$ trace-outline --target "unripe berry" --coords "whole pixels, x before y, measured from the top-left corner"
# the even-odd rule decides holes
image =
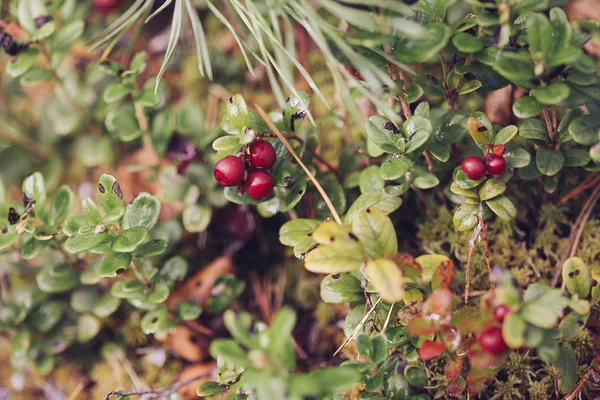
[[[468,156],[462,161],[461,167],[466,176],[471,180],[478,180],[484,177],[486,172],[486,165],[483,159],[479,157],[473,156]]]
[[[214,171],[214,177],[219,184],[223,186],[237,186],[244,180],[245,167],[244,162],[239,158],[233,155],[229,155],[220,160],[215,164]]]
[[[268,169],[272,167],[275,163],[277,158],[275,149],[270,143],[264,140],[258,140],[249,145],[249,165],[253,168],[261,168]]]
[[[252,200],[259,201],[268,198],[271,194],[275,184],[273,179],[271,175],[266,171],[262,169],[256,169],[251,172],[248,176],[245,186],[245,190],[248,195]]]
[[[504,305],[500,305],[496,307],[495,307],[493,311],[494,316],[499,322],[503,322],[510,312],[510,310],[508,306]]]
[[[497,355],[502,354],[508,348],[503,338],[501,329],[497,327],[493,327],[485,330],[486,331],[481,332],[478,338],[478,341],[481,346],[483,350],[489,353]]]
[[[506,164],[506,163],[503,157],[497,155],[493,155],[491,156],[490,156],[487,162],[487,170],[493,175],[499,175],[504,171]]]

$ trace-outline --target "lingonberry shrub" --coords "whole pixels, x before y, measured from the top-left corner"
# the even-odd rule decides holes
[[[13,0],[5,3],[0,32],[4,71],[0,111],[0,352],[10,373],[0,375],[0,385],[26,398],[39,396],[38,385],[52,397],[61,392],[92,398],[151,396],[243,399],[372,398],[424,400],[434,398],[595,398],[599,395],[600,359],[595,353],[600,273],[597,266],[600,151],[600,101],[596,48],[589,43],[600,35],[597,21],[577,21],[577,6],[541,1],[329,1],[135,1]],[[146,388],[159,379],[164,389]]]

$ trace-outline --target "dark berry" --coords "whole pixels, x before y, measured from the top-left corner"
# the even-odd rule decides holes
[[[258,169],[251,171],[246,181],[245,190],[248,195],[252,200],[259,201],[265,199],[271,195],[274,185],[274,181],[271,175],[266,171],[262,169]]]
[[[462,161],[461,167],[466,176],[471,180],[478,180],[484,177],[486,172],[486,166],[484,161],[482,158],[475,156],[468,156]]]
[[[499,322],[503,322],[506,317],[510,312],[510,308],[505,305],[500,305],[496,307],[495,307],[493,311],[494,316]]]
[[[124,0],[94,0],[94,7],[96,11],[103,13],[110,13],[116,11],[121,8],[124,2]]]
[[[237,186],[243,181],[245,170],[244,162],[240,158],[230,155],[225,157],[216,163],[214,169],[214,175],[217,182],[223,186]]]
[[[249,165],[253,168],[261,168],[268,169],[272,167],[275,163],[276,159],[276,152],[273,146],[268,142],[264,140],[258,140],[249,145]]]
[[[497,155],[493,155],[491,156],[490,156],[487,162],[487,170],[493,175],[499,175],[504,171],[506,164],[506,163],[503,157]]]
[[[501,329],[497,327],[493,327],[487,329],[480,334],[478,338],[478,341],[484,351],[493,354],[498,355],[504,352],[508,348],[503,338]]]

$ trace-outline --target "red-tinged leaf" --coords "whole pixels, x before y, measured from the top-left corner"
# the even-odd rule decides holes
[[[411,303],[413,304],[408,304],[398,310],[397,314],[397,318],[401,325],[407,325],[413,319],[421,315],[423,307],[423,303]]]
[[[419,283],[421,280],[422,269],[420,264],[410,254],[404,253],[396,253],[388,256],[387,258],[395,262],[399,267],[402,271],[402,274],[405,279],[407,278],[415,282],[415,283]]]
[[[467,354],[467,355],[471,368],[477,370],[486,370],[491,368],[499,364],[504,357],[502,354],[498,355],[492,354],[482,350],[478,344],[471,347]]]
[[[434,290],[440,288],[448,288],[451,283],[453,277],[454,269],[454,265],[453,261],[449,259],[443,262],[438,266],[433,275],[431,283]]]
[[[456,352],[460,346],[462,341],[462,337],[460,332],[458,328],[449,326],[443,326],[440,332],[440,336],[442,341],[448,349],[452,353]]]
[[[466,335],[472,332],[480,331],[483,327],[481,323],[481,314],[478,308],[474,306],[465,306],[455,311],[452,316],[452,325],[458,328],[463,335]]]
[[[463,358],[467,355],[471,347],[477,343],[477,340],[475,336],[471,336],[463,339],[462,342],[457,351],[456,354],[458,357]]]
[[[469,394],[472,396],[477,394],[483,391],[487,387],[487,382],[495,376],[496,371],[491,369],[485,370],[477,370],[471,369],[467,375],[467,379]]]
[[[451,313],[452,309],[451,305],[452,295],[451,291],[446,288],[440,288],[429,295],[424,305],[423,314],[425,317],[429,317],[440,325],[448,324],[451,319]]]
[[[434,334],[437,332],[437,328],[433,321],[418,317],[411,320],[406,327],[408,332],[412,336],[426,336]]]
[[[450,381],[447,386],[446,388],[446,392],[448,396],[453,397],[457,397],[461,395],[464,391],[466,387],[467,383],[462,377],[458,376]]]
[[[457,377],[461,372],[463,367],[463,363],[461,359],[457,358],[451,359],[447,357],[446,360],[446,364],[444,369],[444,373],[447,378],[449,379],[453,379]]]
[[[421,359],[426,360],[430,360],[438,357],[445,351],[446,347],[443,343],[437,342],[427,339],[422,344],[417,350],[417,353]]]

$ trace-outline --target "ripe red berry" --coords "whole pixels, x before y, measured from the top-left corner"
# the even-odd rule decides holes
[[[248,195],[252,200],[259,201],[265,199],[271,195],[274,185],[274,181],[271,175],[266,171],[262,169],[258,169],[251,171],[246,181],[245,190]]]
[[[485,330],[486,331],[481,332],[478,338],[478,341],[484,351],[493,354],[498,355],[504,352],[508,348],[503,338],[501,329],[497,327],[493,327]]]
[[[239,158],[233,155],[229,155],[220,160],[215,164],[214,171],[214,177],[219,184],[223,186],[237,186],[243,181],[245,170],[244,162]]]
[[[249,145],[249,165],[253,168],[261,168],[268,169],[272,167],[275,163],[276,159],[276,152],[273,146],[268,142],[264,140],[258,140]]]
[[[494,316],[499,322],[503,322],[510,312],[510,310],[508,306],[504,305],[500,305],[496,307],[495,307],[493,311]]]
[[[120,8],[121,8],[124,2],[124,0],[94,0],[94,7],[96,11],[103,13],[110,13],[116,11]]]
[[[487,170],[493,175],[499,175],[504,171],[506,164],[506,163],[503,157],[497,155],[493,155],[491,156],[490,156],[487,162]]]
[[[461,165],[462,170],[469,179],[474,180],[478,180],[484,177],[486,172],[486,166],[484,161],[482,158],[475,156],[467,156],[463,161]]]

